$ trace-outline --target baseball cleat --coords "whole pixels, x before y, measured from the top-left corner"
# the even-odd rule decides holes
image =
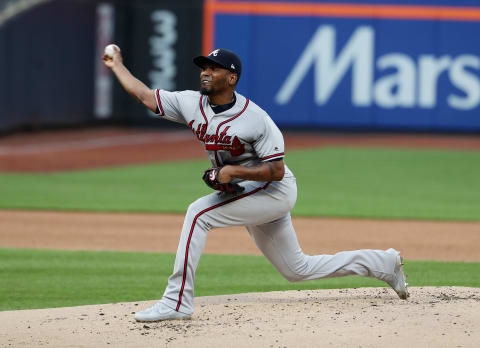
[[[149,322],[169,320],[186,320],[191,319],[191,315],[185,314],[177,311],[168,307],[161,302],[157,302],[152,306],[142,311],[135,313],[134,317],[136,321],[143,322]]]
[[[391,280],[387,282],[392,288],[396,292],[400,299],[406,300],[409,296],[408,289],[408,284],[406,281],[406,276],[403,270],[403,258],[401,257],[399,252],[393,249],[390,249],[386,251],[396,255],[396,262],[394,270],[394,274]]]

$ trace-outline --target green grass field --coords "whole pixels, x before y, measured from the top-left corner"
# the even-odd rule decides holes
[[[293,215],[440,220],[480,221],[480,154],[475,152],[423,150],[323,148],[289,153],[285,161],[296,175],[299,189],[298,200]],[[173,255],[142,253],[50,251],[0,249],[0,310],[50,307],[154,299],[160,297],[173,266]],[[182,162],[46,174],[0,174],[0,209],[17,209],[136,212],[171,212],[184,213],[189,203],[210,191],[201,181],[200,174],[209,166],[206,161]],[[203,255],[196,279],[196,296],[259,291],[376,286],[384,286],[383,282],[356,277],[340,278],[292,284],[283,279],[264,257],[251,256]],[[480,263],[429,262],[407,261],[406,267],[411,285],[452,285],[480,287]]]
[[[173,266],[174,254],[114,252],[28,250],[0,249],[0,278],[2,282],[0,289],[0,310],[39,308],[160,299]],[[328,279],[298,283],[288,283],[263,256],[246,256],[212,255],[203,255],[196,276],[196,296],[238,293],[285,290],[371,287],[386,286],[383,282],[374,279],[357,277],[349,277]],[[406,261],[405,267],[408,272],[410,284],[414,286],[432,285],[436,286],[449,285],[480,287],[479,265],[475,263]]]
[[[422,150],[323,148],[307,151],[291,151],[285,161],[296,175],[299,190],[297,203],[293,215],[375,218],[418,219],[480,221],[480,181],[477,176],[480,171],[480,154],[476,152]],[[189,203],[210,191],[201,180],[200,175],[209,166],[205,160],[147,165],[107,169],[47,174],[0,174],[0,209],[27,209],[150,212],[169,212],[184,213]]]

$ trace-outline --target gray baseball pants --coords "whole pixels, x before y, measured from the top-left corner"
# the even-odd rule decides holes
[[[210,229],[231,226],[245,226],[257,246],[267,258],[286,279],[293,282],[331,277],[358,275],[388,281],[393,276],[396,258],[393,254],[382,250],[367,250],[345,251],[332,255],[305,255],[300,246],[291,220],[290,211],[296,202],[297,192],[296,182],[294,176],[289,176],[278,182],[267,183],[255,182],[244,182],[245,191],[240,195],[219,194],[215,192],[200,198],[190,205],[186,214],[176,256],[173,274],[169,277],[167,286],[161,301],[173,309],[188,314],[193,312],[194,285],[195,273]]]

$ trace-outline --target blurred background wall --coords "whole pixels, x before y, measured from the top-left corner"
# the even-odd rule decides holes
[[[449,131],[480,131],[480,41],[475,34],[480,28],[480,2],[472,0],[375,0],[299,1],[295,0],[266,2],[258,0],[240,1],[210,0],[206,18],[212,29],[205,46],[229,46],[242,57],[246,69],[238,88],[273,115],[278,125],[285,127],[325,128],[366,130]]]
[[[171,90],[196,88],[198,84],[198,69],[191,62],[191,57],[201,54],[202,16],[202,1],[117,0],[113,1],[79,0],[20,0],[10,1],[1,0],[0,5],[0,50],[0,131],[92,124],[116,124],[159,125],[158,121],[148,117],[147,111],[128,96],[114,80],[101,61],[105,45],[115,42],[123,49],[125,63],[137,77],[153,88],[162,88]],[[161,121],[163,127],[170,126]]]
[[[165,127],[176,126],[150,118],[148,112],[129,97],[103,66],[100,59],[105,45],[114,41],[123,49],[125,65],[150,87],[171,90],[198,89],[198,69],[191,62],[191,57],[219,46],[237,51],[244,64],[244,72],[237,89],[266,109],[281,127],[325,129],[386,130],[441,132],[480,132],[480,44],[476,34],[480,28],[480,4],[475,0],[353,0],[321,1],[273,0],[268,2],[257,0],[155,0],[115,0],[107,1],[85,0],[0,0],[0,131],[73,125],[106,124]]]

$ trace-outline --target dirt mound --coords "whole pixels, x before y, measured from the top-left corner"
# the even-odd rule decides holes
[[[141,346],[196,347],[316,347],[320,346],[417,347],[478,347],[480,340],[478,325],[480,321],[480,289],[455,287],[426,287],[411,289],[410,301],[400,301],[392,290],[384,288],[369,288],[334,290],[295,291],[200,297],[195,300],[196,311],[191,320],[154,323],[138,323],[134,321],[132,313],[148,306],[154,302],[123,303],[49,309],[0,312],[0,346],[20,347],[44,346],[53,347],[137,347]]]

